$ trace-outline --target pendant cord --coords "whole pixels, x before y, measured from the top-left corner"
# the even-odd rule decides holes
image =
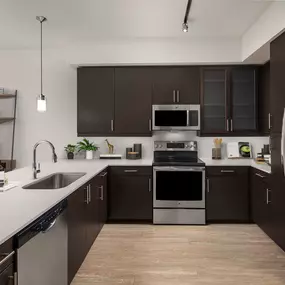
[[[43,22],[41,20],[40,24],[41,22],[41,45],[40,43],[41,47],[41,95],[43,95],[43,42],[42,31],[43,33],[42,26]]]

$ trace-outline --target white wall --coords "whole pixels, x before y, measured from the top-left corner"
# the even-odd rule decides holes
[[[75,45],[68,49],[47,50],[44,54],[44,93],[48,99],[48,112],[39,114],[36,110],[36,97],[39,93],[40,85],[39,51],[28,50],[24,51],[0,51],[0,86],[18,89],[18,99],[15,154],[19,168],[32,163],[32,147],[38,140],[45,139],[51,140],[55,145],[60,157],[64,156],[63,146],[69,143],[74,143],[78,142],[76,126],[77,122],[76,83],[76,68],[70,64],[172,64],[179,63],[190,64],[200,63],[237,62],[240,57],[240,50],[235,40],[221,40],[205,41],[199,43],[166,41],[146,42],[134,41],[136,42],[103,43],[96,45]],[[153,142],[152,138],[110,138],[111,142],[115,144],[117,152],[124,152],[126,147],[141,141],[145,145],[144,152],[147,157],[151,155]],[[0,124],[0,157],[6,156],[8,134]],[[39,160],[50,160],[51,156],[48,146],[40,146],[39,153]],[[107,151],[103,138],[94,138],[95,142],[99,144],[101,153]],[[203,143],[208,139],[201,139],[201,143],[206,146],[202,153],[208,154],[208,145]],[[0,111],[3,105],[0,101]]]
[[[242,38],[242,61],[244,61],[251,56],[265,45],[268,44],[285,29],[285,1],[274,1],[269,7],[260,17],[247,31]],[[265,57],[263,58],[259,58],[260,62],[263,62],[269,60],[269,50],[270,49],[266,48],[267,53],[262,53],[258,55]]]

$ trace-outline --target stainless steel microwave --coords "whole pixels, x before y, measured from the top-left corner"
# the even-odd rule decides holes
[[[200,105],[153,105],[152,110],[152,129],[158,131],[177,130],[188,131],[186,130],[192,131],[191,130],[195,131],[200,130]]]

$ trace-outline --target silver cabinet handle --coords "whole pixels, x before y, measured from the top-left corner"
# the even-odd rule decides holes
[[[125,173],[135,173],[139,171],[135,169],[134,169],[130,170],[124,170]]]
[[[255,175],[261,178],[265,178],[266,177],[258,173],[255,173]]]
[[[114,120],[112,118],[111,123],[111,130],[113,133],[114,129]]]
[[[173,90],[173,102],[176,103],[176,92],[177,91]]]
[[[270,131],[271,127],[271,115],[272,114],[268,113],[268,128]]]
[[[266,203],[269,204],[271,203],[271,200],[269,198],[270,195],[268,194],[271,193],[271,190],[267,188],[266,191]]]
[[[175,91],[177,92],[177,103],[181,102],[180,101],[180,91],[179,90]]]
[[[151,182],[152,184],[152,180],[153,179],[149,178],[149,192],[153,191],[152,190],[152,187]]]
[[[86,200],[84,202],[87,204],[89,204],[89,185],[87,185],[86,188]]]
[[[4,254],[5,258],[4,259],[0,261],[0,267],[2,265],[8,260],[15,254],[15,251],[14,251],[9,254]]]
[[[149,121],[149,131],[152,131],[152,122],[150,118]]]
[[[207,178],[207,192],[210,193],[210,180],[211,179]]]
[[[226,124],[226,130],[229,131],[229,119],[227,119]]]
[[[102,174],[101,173],[100,177],[105,177],[107,174],[107,172],[106,172]]]
[[[100,189],[100,195],[99,199],[103,201],[104,199],[104,186],[102,185],[97,187]]]
[[[89,193],[89,202],[91,202],[91,184],[89,184],[88,187],[89,191],[88,189]]]
[[[236,171],[232,170],[221,170],[221,173],[234,173]]]
[[[231,128],[231,132],[233,132],[233,120],[231,118],[230,122]]]

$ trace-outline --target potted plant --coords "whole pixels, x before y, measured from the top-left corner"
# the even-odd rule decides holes
[[[90,160],[93,159],[93,152],[97,150],[99,148],[93,143],[95,142],[91,142],[85,138],[82,141],[78,142],[78,149],[81,151],[86,151],[86,159]]]
[[[77,149],[77,146],[76,145],[68,144],[69,145],[65,146],[65,150],[67,154],[67,158],[70,159],[74,159],[74,155]]]

